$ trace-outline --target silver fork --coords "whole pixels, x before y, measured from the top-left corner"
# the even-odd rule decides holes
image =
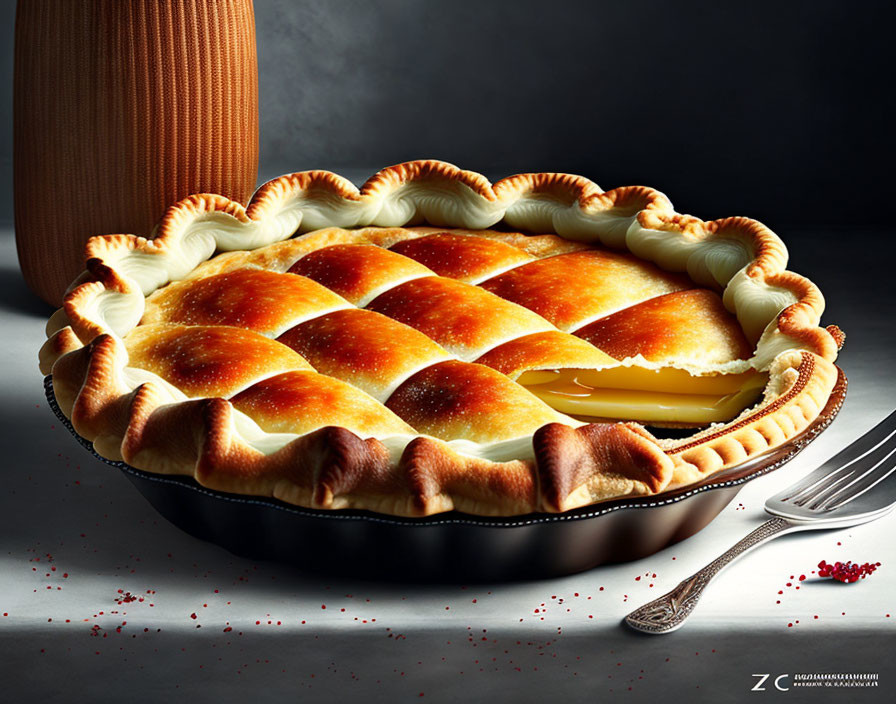
[[[896,469],[896,410],[882,422],[801,480],[766,501],[765,510],[774,517],[765,522],[730,549],[666,594],[625,616],[625,622],[636,630],[652,634],[668,633],[679,628],[693,611],[705,588],[723,569],[743,554],[778,536],[804,530],[845,528],[878,519],[891,511],[896,503],[896,479],[883,483]]]

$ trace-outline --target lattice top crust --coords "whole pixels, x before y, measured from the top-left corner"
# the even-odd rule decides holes
[[[686,484],[779,445],[812,423],[833,389],[840,332],[818,327],[824,298],[810,281],[786,270],[787,249],[767,227],[743,217],[707,222],[675,213],[665,196],[647,187],[627,187],[605,192],[582,176],[525,173],[491,185],[483,176],[436,161],[417,161],[382,170],[359,189],[333,173],[307,172],[282,177],[262,186],[247,208],[216,195],[195,195],[171,207],[151,239],[119,234],[89,240],[87,268],[50,322],[40,367],[52,375],[59,405],[100,454],[150,471],[193,475],[206,486],[324,508],[354,507],[401,515],[425,515],[453,509],[480,515],[564,510],[624,495],[650,494]],[[649,369],[673,367],[697,374],[734,374],[753,369],[770,374],[762,400],[730,422],[676,442],[658,440],[637,423],[587,423],[558,412],[515,382],[525,371],[548,369],[599,369],[633,365]]]

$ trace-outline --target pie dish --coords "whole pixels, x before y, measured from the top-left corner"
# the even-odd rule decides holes
[[[734,498],[746,483],[787,463],[834,420],[844,400],[846,386],[843,371],[825,409],[805,431],[771,451],[692,485],[654,495],[627,497],[561,513],[530,514],[522,516],[486,517],[450,512],[422,518],[391,516],[356,510],[335,511],[301,508],[272,499],[212,491],[200,485],[191,477],[149,473],[97,455],[92,443],[76,433],[56,402],[51,377],[45,377],[45,390],[49,405],[59,420],[92,455],[119,469],[163,517],[188,534],[220,546],[244,558],[290,564],[305,572],[316,572],[322,575],[407,582],[467,583],[549,578],[581,572],[609,562],[624,562],[646,557],[701,530]]]
[[[50,322],[40,361],[61,411],[102,457],[156,474],[187,475],[211,489],[323,510],[357,509],[411,518],[451,511],[486,516],[562,513],[601,502],[677,491],[773,451],[798,437],[820,416],[839,380],[835,360],[844,337],[836,327],[819,327],[824,300],[812,282],[786,269],[787,251],[780,239],[759,222],[740,217],[708,222],[676,213],[664,194],[639,186],[603,191],[585,178],[561,174],[523,174],[491,184],[483,176],[437,161],[415,161],[381,170],[359,190],[341,177],[322,171],[287,175],[262,186],[247,208],[219,196],[195,195],[170,208],[151,239],[126,235],[94,237],[87,244],[87,266]]]

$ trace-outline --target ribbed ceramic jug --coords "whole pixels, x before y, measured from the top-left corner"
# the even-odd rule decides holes
[[[119,233],[149,235],[169,204],[196,192],[213,192],[246,203],[256,185],[258,157],[258,83],[252,0],[81,0],[19,0],[15,32],[14,137],[15,230],[20,264],[28,285],[45,300],[58,306],[67,287],[84,267],[83,245],[93,235]]]

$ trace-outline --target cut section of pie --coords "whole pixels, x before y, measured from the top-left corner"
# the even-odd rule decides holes
[[[786,270],[786,251],[777,236],[755,221],[737,218],[707,223],[676,213],[660,193],[640,186],[604,192],[585,178],[554,174],[521,174],[492,185],[483,177],[440,162],[413,162],[382,170],[359,190],[326,171],[291,174],[264,185],[247,209],[218,196],[196,195],[170,208],[153,240],[118,234],[89,241],[87,268],[50,322],[40,367],[52,376],[59,406],[100,454],[148,471],[191,475],[207,487],[326,509],[358,508],[399,515],[428,515],[450,510],[486,515],[557,512],[625,496],[653,494],[685,485],[774,448],[807,428],[827,402],[839,374],[833,364],[843,335],[817,326],[824,302],[812,283]],[[663,426],[690,429],[664,440]]]

